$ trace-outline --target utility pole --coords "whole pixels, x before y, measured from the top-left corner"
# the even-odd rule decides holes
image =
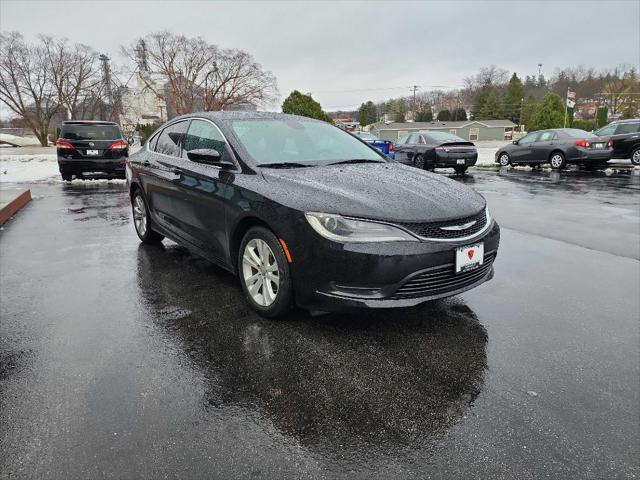
[[[543,65],[542,63],[538,63],[538,78],[540,77],[541,73],[541,69]]]
[[[524,98],[521,99],[521,104],[519,120],[519,130],[521,134],[522,132],[522,120],[523,114]]]
[[[417,85],[414,85],[412,86],[413,90],[413,107],[414,113],[415,115],[416,105],[416,91],[421,87]]]
[[[110,58],[103,54],[98,57],[102,64],[103,76],[103,82],[107,98],[109,104],[113,104],[113,94],[111,80],[111,75],[109,63]]]

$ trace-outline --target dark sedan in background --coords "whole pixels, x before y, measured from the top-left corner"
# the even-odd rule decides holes
[[[563,128],[535,131],[497,150],[494,161],[502,166],[525,164],[533,166],[549,163],[553,169],[563,169],[569,164],[576,164],[591,168],[601,168],[606,166],[612,155],[611,142],[586,131],[572,128]]]
[[[392,142],[387,140],[382,140],[377,137],[369,132],[361,131],[351,132],[354,136],[364,141],[373,147],[379,150],[390,158],[394,158],[395,153],[394,150],[394,146]]]
[[[499,242],[499,227],[491,217],[482,196],[469,187],[448,178],[395,163],[375,149],[326,122],[282,114],[250,112],[208,112],[179,117],[161,127],[128,163],[127,173],[136,231],[143,243],[158,243],[166,236],[238,275],[249,304],[262,315],[272,317],[282,315],[294,304],[311,310],[332,311],[358,307],[382,308],[411,306],[433,299],[455,295],[491,279]]]
[[[452,168],[459,174],[465,173],[468,167],[475,165],[478,155],[474,144],[460,137],[446,132],[432,131],[423,131],[425,132],[412,133],[401,138],[395,143],[395,158],[398,162],[421,169],[432,170],[436,168]]]
[[[101,174],[118,178],[125,178],[125,162],[128,156],[128,145],[117,123],[102,121],[82,121],[67,121],[63,122],[59,138],[56,143],[58,165],[63,180],[70,181],[74,175],[83,177]]]
[[[593,133],[607,141],[611,140],[613,150],[612,154],[612,158],[621,159],[630,159],[634,165],[640,166],[640,119],[630,119],[613,122]]]

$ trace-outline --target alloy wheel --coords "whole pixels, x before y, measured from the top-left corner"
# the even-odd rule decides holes
[[[261,239],[254,238],[246,244],[242,259],[242,272],[244,281],[248,292],[254,302],[261,306],[268,306],[274,303],[277,297],[280,283],[280,277],[278,265],[274,254],[269,245]]]
[[[504,153],[499,157],[499,162],[501,166],[508,166],[510,162],[510,160],[508,154]]]
[[[145,205],[142,196],[139,194],[135,196],[133,204],[133,210],[134,224],[137,231],[140,236],[144,237],[147,231],[147,214]]]
[[[552,167],[557,169],[562,167],[564,159],[562,155],[558,154],[554,154],[551,158],[550,162]]]
[[[634,165],[636,165],[640,166],[640,148],[634,150],[632,154],[631,160]]]

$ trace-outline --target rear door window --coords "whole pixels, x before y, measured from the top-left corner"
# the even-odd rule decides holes
[[[554,132],[544,132],[542,133],[541,133],[539,138],[538,141],[543,142],[551,141],[557,139],[557,134]]]
[[[224,137],[214,125],[207,121],[198,119],[194,119],[191,123],[183,142],[182,157],[188,158],[187,153],[192,150],[203,149],[215,149],[221,156],[225,153],[226,143]]]
[[[63,124],[60,135],[60,138],[68,140],[118,140],[123,138],[118,125],[83,124]]]
[[[166,127],[159,136],[155,148],[155,152],[166,155],[180,157],[180,146],[184,136],[185,136],[187,129],[188,121],[181,121]]]
[[[625,134],[636,133],[638,132],[638,128],[640,125],[640,123],[633,123],[630,122],[626,123],[622,123],[617,126],[615,133],[617,135]]]

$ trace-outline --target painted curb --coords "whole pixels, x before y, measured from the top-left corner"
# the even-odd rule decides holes
[[[14,196],[5,204],[3,204],[0,210],[0,225],[2,225],[32,200],[31,194],[30,190],[17,190],[13,192]],[[8,191],[2,191],[3,196],[7,195]]]

